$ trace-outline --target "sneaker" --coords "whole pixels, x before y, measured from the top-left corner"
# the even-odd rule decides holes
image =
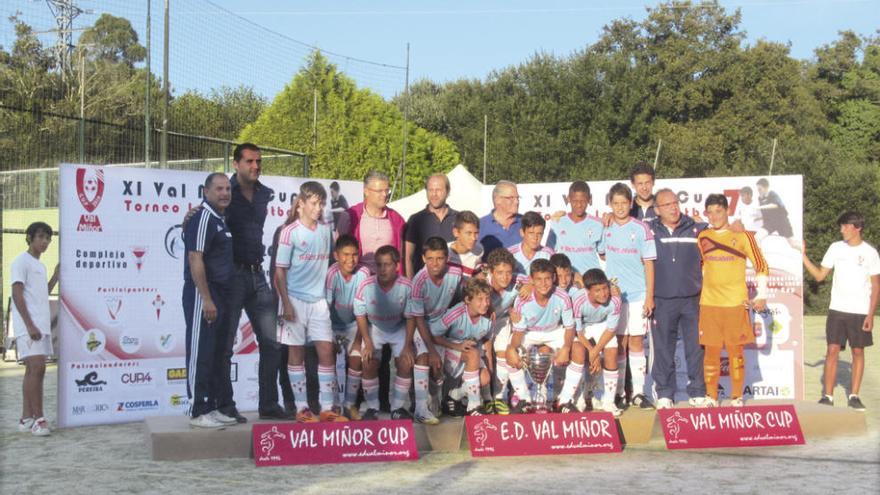
[[[237,424],[237,420],[233,417],[228,416],[222,413],[218,410],[214,410],[206,414],[212,417],[216,421],[224,425],[232,425]]]
[[[405,408],[401,407],[401,408],[396,409],[391,412],[391,420],[412,420],[413,418],[412,414]]]
[[[33,436],[49,436],[51,433],[48,422],[43,416],[34,420],[30,430]]]
[[[347,422],[350,420],[345,416],[343,415],[341,410],[338,406],[334,406],[329,410],[321,411],[319,416],[320,422]]]
[[[359,407],[352,405],[344,407],[344,414],[352,421],[358,421],[362,419],[360,414]]]
[[[443,407],[443,414],[453,417],[459,417],[464,416],[466,409],[463,403],[460,401],[455,400],[448,396],[443,400],[442,409]]]
[[[227,426],[217,420],[209,413],[198,416],[190,419],[189,423],[191,427],[199,428],[214,429],[222,429]]]
[[[632,405],[644,410],[650,409],[654,409],[654,405],[645,395],[641,394],[636,394],[632,399]]]
[[[589,405],[590,410],[595,411],[599,411],[603,410],[602,400],[597,397],[593,396],[590,400]]]
[[[851,394],[848,398],[848,407],[856,411],[862,412],[866,410],[865,406],[860,399],[858,395]]]
[[[558,413],[574,413],[581,412],[577,408],[573,402],[568,402],[560,405],[556,408]]]
[[[709,396],[707,396],[703,398],[703,400],[695,407],[703,408],[714,407],[718,407],[718,401]]]
[[[25,418],[21,419],[18,423],[18,431],[23,433],[30,432],[33,425],[35,421],[33,417],[28,417],[30,418]]]
[[[481,409],[484,414],[496,414],[495,403],[493,400],[487,400],[482,403]]]
[[[737,398],[732,398],[730,402],[730,407],[743,407],[744,405],[744,399],[741,397],[735,397]]]
[[[418,422],[423,424],[430,425],[436,425],[440,423],[439,419],[427,408],[421,411],[417,410],[415,413],[414,419]]]
[[[247,423],[247,419],[238,412],[238,410],[234,408],[230,411],[223,412],[224,415],[235,419],[238,424],[242,424]]]
[[[534,408],[533,404],[529,401],[524,400],[520,400],[516,405],[511,408],[510,413],[513,414],[529,414],[534,412]]]
[[[259,419],[276,420],[285,420],[294,419],[296,416],[296,411],[295,406],[293,410],[293,414],[291,414],[287,411],[279,406],[271,408],[262,410],[259,411]]]
[[[674,403],[672,399],[667,398],[663,397],[664,398],[659,398],[656,404],[656,410],[666,409],[670,409],[674,407]]]
[[[707,396],[704,396],[700,397],[692,397],[688,399],[688,404],[692,407],[698,408],[705,407],[705,402],[707,398]]]
[[[614,402],[615,406],[620,410],[624,410],[628,408],[629,404],[627,400],[625,395],[615,395]]]
[[[597,410],[599,410],[611,413],[615,418],[619,417],[622,413],[622,410],[618,407],[616,403],[612,402],[601,402],[601,407]]]
[[[507,403],[502,399],[495,399],[493,402],[493,407],[496,415],[510,415],[510,409]]]
[[[821,399],[818,402],[819,404],[829,406],[833,406],[833,397],[829,395],[823,395]]]
[[[363,414],[361,419],[365,421],[372,421],[380,419],[378,418],[379,410],[371,408],[368,408]]]
[[[296,416],[296,421],[300,423],[315,423],[319,422],[319,418],[313,414],[309,408],[305,408],[298,412]]]
[[[485,415],[485,413],[481,411],[479,407],[477,408],[471,409],[467,411],[466,411],[465,415],[468,416],[481,416]]]

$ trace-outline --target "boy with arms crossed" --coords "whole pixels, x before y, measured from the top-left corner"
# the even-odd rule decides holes
[[[354,312],[354,296],[357,289],[370,275],[369,270],[358,263],[359,259],[358,242],[352,235],[344,234],[337,239],[333,256],[336,261],[328,270],[325,282],[325,297],[330,308],[331,325],[337,343],[341,340],[347,343],[347,347],[344,351],[348,357],[348,363],[343,411],[349,419],[360,420],[359,410],[355,405],[362,378],[362,367],[360,350],[361,344],[358,334],[356,319]]]
[[[852,378],[850,392],[848,396],[848,407],[863,412],[865,408],[859,397],[860,386],[864,371],[864,348],[873,345],[872,334],[875,313],[880,295],[880,258],[876,249],[863,240],[864,215],[850,210],[839,217],[838,222],[842,239],[829,246],[819,268],[813,264],[804,251],[803,260],[806,270],[820,283],[834,270],[830,305],[826,320],[826,332],[827,348],[824,372],[824,389],[820,404],[833,406],[833,394],[839,354],[849,340],[852,356]]]
[[[624,393],[624,381],[628,355],[633,387],[633,404],[643,409],[654,408],[645,391],[645,377],[647,373],[647,364],[643,343],[654,307],[654,268],[653,263],[656,258],[656,250],[652,232],[645,223],[630,216],[633,201],[631,189],[623,183],[616,183],[609,191],[609,201],[612,212],[612,220],[605,232],[604,248],[608,277],[617,280],[621,291],[621,298],[624,304],[617,333],[621,351],[618,357],[619,376],[616,401],[619,409],[625,408],[627,403]]]
[[[49,295],[58,281],[58,265],[51,279],[47,281],[46,268],[39,259],[51,243],[52,231],[50,226],[42,222],[33,222],[26,230],[27,251],[16,257],[11,266],[12,280],[12,319],[18,357],[25,363],[25,372],[22,386],[23,398],[22,414],[17,426],[20,432],[30,432],[35,436],[50,436],[50,430],[43,412],[43,384],[45,373],[46,359],[53,354]]]
[[[713,407],[718,405],[718,388],[722,347],[726,346],[729,358],[731,383],[731,405],[738,408],[744,404],[742,396],[745,379],[744,346],[755,341],[754,332],[749,315],[749,308],[759,312],[766,310],[768,266],[752,233],[730,231],[728,223],[728,201],[723,194],[710,194],[705,201],[707,219],[711,227],[701,232],[697,238],[703,263],[703,282],[700,300],[699,324],[700,344],[705,347],[704,369],[707,397],[703,405]],[[753,300],[749,300],[746,282],[746,259],[751,262],[756,274],[757,294]]]
[[[319,420],[309,408],[306,390],[306,376],[304,363],[306,338],[315,343],[318,359],[319,398],[321,410],[319,417],[321,421],[347,421],[336,401],[337,385],[335,363],[334,337],[331,325],[330,313],[325,294],[325,287],[333,233],[330,225],[323,222],[322,217],[327,195],[322,185],[314,180],[302,184],[294,206],[294,221],[285,227],[280,234],[276,262],[275,280],[282,309],[280,334],[280,342],[289,346],[288,373],[295,397],[297,409],[296,419],[300,422],[315,422]]]

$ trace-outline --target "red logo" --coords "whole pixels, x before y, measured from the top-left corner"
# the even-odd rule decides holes
[[[77,231],[93,232],[102,232],[102,227],[98,216],[94,212],[100,203],[103,196],[104,188],[104,184],[103,169],[94,169],[78,168],[76,172],[76,181],[77,197],[87,213],[82,215],[78,224]]]

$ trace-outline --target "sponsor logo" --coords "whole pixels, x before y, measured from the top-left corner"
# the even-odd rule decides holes
[[[165,306],[165,302],[161,295],[157,293],[155,298],[152,300],[151,304],[155,310],[156,320],[160,322],[162,308]]]
[[[71,416],[80,416],[88,414],[102,413],[110,411],[111,406],[106,403],[95,403],[91,404],[83,404],[71,406]]]
[[[166,232],[164,240],[164,246],[167,254],[174,259],[182,259],[183,255],[185,252],[185,247],[183,237],[183,230],[181,224],[177,224],[170,227]]]
[[[103,386],[108,383],[104,380],[99,380],[97,371],[90,371],[81,379],[75,381],[78,391],[82,393],[89,392],[98,392],[103,391]]]
[[[105,296],[105,304],[107,309],[108,321],[111,325],[117,325],[119,322],[120,314],[123,305],[123,301],[121,297],[113,295],[115,296]]]
[[[174,348],[176,342],[173,334],[169,332],[164,334],[164,333],[159,333],[156,337],[156,346],[160,352],[165,353],[171,352]]]
[[[272,452],[274,449],[276,440],[281,441],[286,440],[286,435],[277,430],[277,426],[272,426],[272,428],[264,432],[260,435],[260,448],[262,455],[261,459],[272,460],[280,460],[280,456],[272,456]]]
[[[688,424],[691,422],[688,419],[682,416],[681,412],[677,411],[672,415],[666,419],[666,427],[672,439],[677,440],[679,435],[681,432],[681,423]]]
[[[131,246],[130,250],[134,258],[135,265],[139,273],[143,266],[144,260],[148,250],[146,246]]]
[[[791,388],[787,386],[761,385],[754,385],[746,385],[744,388],[744,395],[750,395],[753,397],[758,397],[762,398],[769,397],[776,397],[783,398],[792,397],[793,395]]]
[[[138,371],[140,372],[125,372],[120,375],[120,382],[125,385],[138,386],[153,385],[153,379],[150,372]]]
[[[166,382],[169,384],[176,384],[186,382],[187,378],[187,368],[168,368],[166,371]]]
[[[128,354],[132,354],[136,352],[140,349],[141,345],[141,337],[123,334],[119,338],[119,344],[121,349]]]
[[[169,405],[174,408],[181,408],[188,409],[190,405],[190,401],[188,397],[180,394],[172,394],[169,398]]]
[[[81,215],[76,231],[89,232],[102,232],[102,227],[98,215],[94,213],[101,201],[104,193],[104,178],[103,169],[99,168],[95,169],[89,168],[78,168],[76,171],[76,188],[77,196],[86,213]]]
[[[105,349],[106,343],[106,338],[103,332],[97,329],[89,329],[82,339],[82,343],[83,347],[88,353],[93,355],[101,353]]]
[[[729,358],[727,357],[722,357],[720,363],[720,376],[730,376],[730,365]]]
[[[154,410],[159,409],[159,401],[155,399],[148,399],[144,400],[136,400],[120,402],[117,402],[116,412],[132,412]]]

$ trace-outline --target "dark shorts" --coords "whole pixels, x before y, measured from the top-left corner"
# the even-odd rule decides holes
[[[835,344],[840,345],[841,349],[845,349],[847,340],[852,348],[857,348],[871,347],[873,343],[872,336],[872,332],[864,332],[862,328],[866,315],[862,315],[829,310],[826,319],[826,340],[828,344]]]

